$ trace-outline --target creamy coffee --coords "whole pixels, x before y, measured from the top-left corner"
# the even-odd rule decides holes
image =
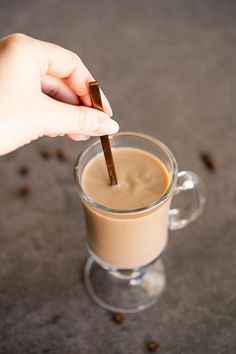
[[[84,200],[83,201],[85,208],[88,232],[88,246],[98,259],[104,263],[122,269],[135,268],[149,263],[161,254],[167,242],[168,218],[168,211],[170,203],[170,199],[163,202],[158,205],[143,211],[137,211],[136,209],[144,208],[160,199],[163,194],[167,191],[170,183],[170,176],[165,166],[158,158],[151,154],[140,149],[130,148],[113,148],[113,155],[119,184],[115,186],[110,186],[108,175],[103,154],[101,153],[92,158],[85,167],[82,176],[82,188],[89,197],[97,203],[110,209],[115,209],[116,211],[107,211],[92,205]],[[126,210],[133,211],[132,213],[125,213]]]

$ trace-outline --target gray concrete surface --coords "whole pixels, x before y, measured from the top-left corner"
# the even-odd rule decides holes
[[[181,231],[171,233],[164,260],[168,276],[168,286],[165,293],[154,307],[138,314],[128,315],[124,324],[119,327],[111,321],[111,315],[93,303],[88,297],[82,282],[82,269],[86,255],[84,244],[85,226],[81,207],[72,180],[73,161],[86,144],[72,142],[62,138],[50,139],[44,138],[0,159],[0,354],[76,354],[81,353],[122,354],[145,353],[144,342],[149,339],[157,340],[161,345],[159,353],[196,354],[236,353],[236,191],[235,150],[236,146],[235,99],[236,50],[235,1],[205,0],[193,1],[149,0],[51,1],[0,1],[0,36],[19,31],[42,39],[55,42],[79,53],[107,94],[112,104],[115,118],[120,122],[121,129],[146,132],[162,140],[172,149],[181,169],[191,169],[201,175],[206,185],[208,199],[204,214],[200,220]],[[64,163],[55,158],[45,161],[38,155],[41,147],[56,149],[66,146],[71,158]],[[215,155],[219,168],[214,174],[206,170],[199,159],[200,150],[208,150]],[[31,195],[24,199],[16,196],[17,188],[26,183],[32,187]],[[25,163],[32,169],[28,177],[19,176],[18,170]]]

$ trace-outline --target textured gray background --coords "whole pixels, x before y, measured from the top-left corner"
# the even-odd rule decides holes
[[[174,153],[181,169],[191,169],[201,175],[206,185],[208,203],[200,220],[181,231],[171,233],[168,247],[164,259],[168,275],[168,286],[165,293],[154,307],[141,313],[130,315],[121,327],[111,322],[111,315],[90,301],[83,286],[81,272],[86,255],[84,244],[85,226],[81,207],[73,185],[72,170],[74,160],[85,144],[72,142],[62,138],[40,140],[0,159],[0,354],[26,354],[47,353],[59,354],[96,353],[108,354],[145,353],[144,342],[150,338],[161,343],[160,353],[202,354],[235,353],[236,349],[236,221],[236,180],[235,161],[236,143],[235,104],[236,50],[236,2],[232,0],[141,1],[89,0],[14,1],[0,0],[0,36],[19,31],[42,39],[55,42],[77,52],[98,80],[111,101],[115,117],[119,122],[122,130],[126,129],[146,132],[164,141]],[[41,146],[56,148],[66,146],[71,154],[68,162],[59,162],[55,157],[46,162],[38,155]],[[206,149],[214,154],[219,166],[217,173],[207,171],[199,159],[199,152]],[[34,190],[28,199],[16,197],[17,188],[28,182]],[[19,176],[18,169],[23,163],[31,166],[31,173],[28,177]]]

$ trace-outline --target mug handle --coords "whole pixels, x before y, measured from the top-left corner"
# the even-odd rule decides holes
[[[172,203],[172,208],[168,211],[169,225],[169,230],[175,230],[183,228],[189,223],[193,221],[199,217],[202,212],[206,200],[205,195],[205,189],[203,183],[198,175],[191,171],[182,171],[178,173],[178,178],[174,196]],[[173,205],[178,204],[177,208]]]

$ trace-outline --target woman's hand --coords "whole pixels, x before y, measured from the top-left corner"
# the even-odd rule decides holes
[[[67,135],[74,140],[82,140],[91,135],[95,136],[116,133],[119,128],[118,124],[110,118],[112,112],[109,102],[102,92],[102,100],[105,113],[92,109],[88,86],[89,82],[94,80],[92,76],[76,54],[57,45],[37,40],[22,34],[14,34],[0,40],[0,155],[10,152],[44,135],[49,136]]]

